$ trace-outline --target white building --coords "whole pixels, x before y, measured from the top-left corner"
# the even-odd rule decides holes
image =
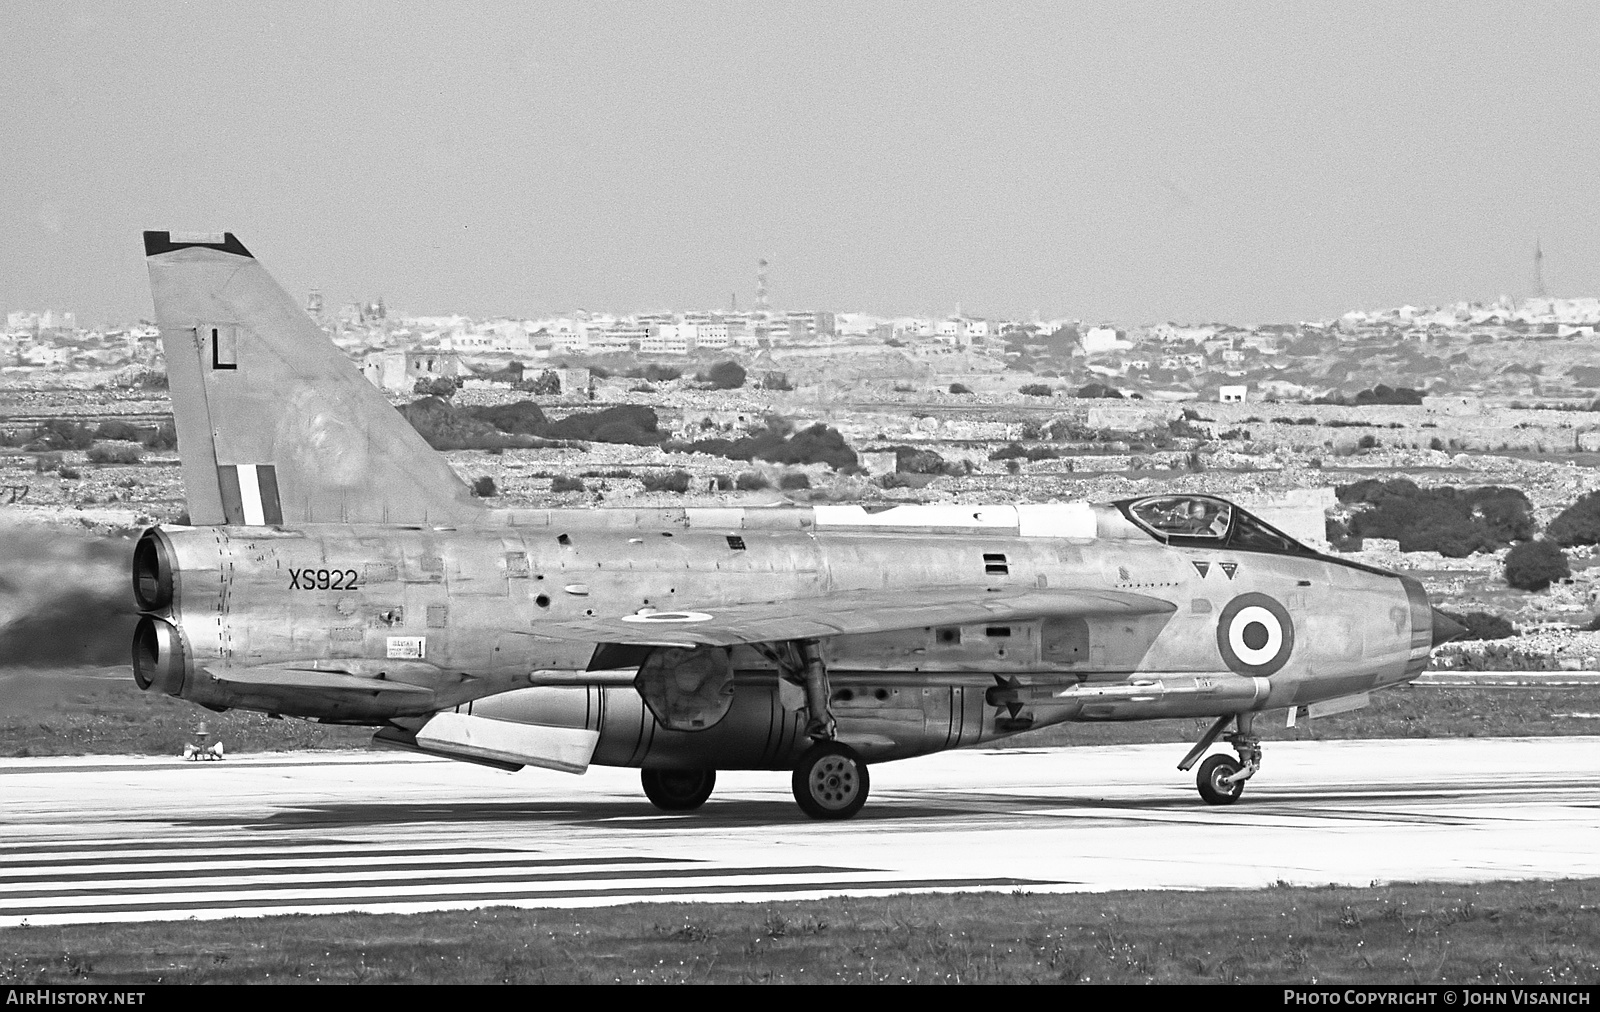
[[[1097,326],[1089,329],[1082,334],[1081,341],[1084,352],[1088,354],[1131,348],[1131,343],[1126,340],[1123,333],[1110,326]]]

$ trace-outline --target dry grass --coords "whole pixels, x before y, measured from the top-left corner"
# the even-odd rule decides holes
[[[366,747],[373,731],[368,728],[326,726],[303,720],[270,720],[261,714],[242,711],[216,714],[172,697],[138,690],[125,668],[0,672],[0,756],[179,753],[200,720],[227,744],[230,753]],[[1558,689],[1457,688],[1404,688],[1376,694],[1369,708],[1288,729],[1262,722],[1257,729],[1267,740],[1288,740],[1575,735],[1600,733],[1600,719],[1582,714],[1600,714],[1600,685]],[[1187,742],[1198,739],[1210,721],[1185,719],[1123,723],[1083,723],[1052,726],[1008,739],[1002,744],[1019,747]]]
[[[260,713],[241,711],[218,714],[161,693],[139,691],[127,668],[88,670],[0,670],[0,756],[179,754],[200,721],[233,752],[366,747],[373,729],[327,726],[303,720],[273,720]]]
[[[759,904],[636,905],[576,911],[494,909],[403,916],[335,915],[178,923],[0,930],[0,983],[663,983],[832,982],[977,983],[1528,983],[1591,984],[1600,977],[1600,881],[1266,889],[1217,893],[1131,892],[1065,895],[971,894]]]
[[[1421,738],[1552,736],[1600,734],[1600,685],[1544,689],[1424,687],[1406,686],[1373,694],[1369,707],[1316,721],[1303,720],[1294,728],[1285,728],[1281,722],[1257,722],[1255,731],[1268,741]],[[1025,746],[1139,744],[1198,740],[1212,721],[1208,719],[1177,719],[1120,724],[1080,723],[1051,726],[1008,739],[1006,745]]]

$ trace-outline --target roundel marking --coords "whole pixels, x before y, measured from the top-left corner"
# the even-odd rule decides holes
[[[1253,677],[1268,676],[1280,670],[1292,654],[1295,636],[1293,622],[1288,612],[1279,602],[1264,594],[1248,593],[1235,598],[1224,608],[1219,617],[1217,627],[1217,641],[1219,650],[1228,667],[1236,673]]]
[[[623,616],[621,620],[625,622],[647,624],[682,623],[693,623],[704,622],[712,620],[713,616],[702,612],[650,612]]]

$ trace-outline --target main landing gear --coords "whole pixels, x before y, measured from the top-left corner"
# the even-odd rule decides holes
[[[653,805],[662,811],[673,812],[685,812],[699,808],[709,797],[713,791],[716,779],[716,770],[642,769],[641,776],[644,792]]]
[[[870,789],[870,779],[866,764],[853,749],[835,740],[837,726],[829,706],[831,691],[819,643],[814,640],[803,640],[792,643],[799,660],[797,674],[804,689],[807,718],[804,733],[815,742],[801,757],[794,770],[791,783],[793,794],[802,811],[814,819],[842,820],[854,816],[865,804]]]
[[[1186,772],[1217,739],[1230,722],[1236,723],[1236,730],[1223,738],[1235,748],[1239,759],[1220,754],[1209,757],[1201,764],[1197,774],[1197,788],[1203,800],[1212,805],[1231,804],[1242,795],[1245,781],[1253,777],[1260,767],[1262,758],[1261,742],[1252,733],[1254,713],[1241,713],[1219,717],[1177,767]]]
[[[792,777],[792,790],[797,803],[806,814],[817,819],[841,820],[850,818],[862,808],[869,794],[870,780],[867,766],[851,748],[835,741],[818,741],[799,760]]]
[[[814,742],[802,755],[794,768],[791,784],[795,800],[806,814],[815,819],[838,820],[851,818],[865,805],[871,785],[867,765],[852,748],[835,740],[836,724],[828,706],[831,694],[819,644],[814,640],[793,641],[767,654],[779,667],[780,691],[793,691],[802,698],[785,706],[793,711],[805,706],[804,734]],[[655,808],[668,812],[686,812],[699,808],[713,792],[716,775],[714,770],[643,769],[641,775],[644,792]]]

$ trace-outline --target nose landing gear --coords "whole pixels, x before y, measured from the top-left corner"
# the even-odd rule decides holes
[[[1261,742],[1252,733],[1254,713],[1220,716],[1178,766],[1179,771],[1187,771],[1217,739],[1230,722],[1236,723],[1236,730],[1223,738],[1237,751],[1238,759],[1222,755],[1211,756],[1201,763],[1197,776],[1197,788],[1203,800],[1212,805],[1231,804],[1243,794],[1244,782],[1258,773],[1262,759]]]

